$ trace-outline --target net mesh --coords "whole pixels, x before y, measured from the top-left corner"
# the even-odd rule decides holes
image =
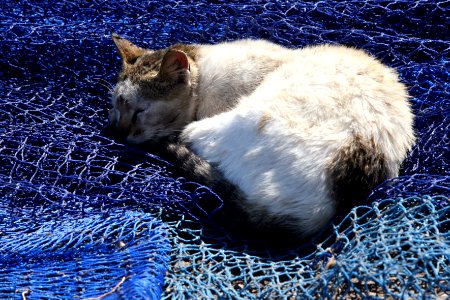
[[[276,298],[427,298],[446,297],[450,292],[450,202],[449,130],[450,124],[450,43],[448,36],[450,5],[448,1],[253,1],[246,4],[239,1],[24,1],[0,1],[0,299],[70,299],[74,298],[145,299],[223,298],[227,299]],[[292,47],[321,43],[338,43],[363,48],[397,69],[409,89],[416,118],[417,143],[404,164],[401,176],[383,183],[373,191],[365,206],[357,207],[313,240],[277,247],[260,236],[240,235],[232,223],[233,216],[223,208],[223,202],[211,189],[175,176],[170,163],[141,149],[115,142],[104,134],[110,89],[120,68],[120,60],[110,39],[112,31],[128,37],[143,47],[161,48],[177,42],[210,43],[241,38],[264,38]]]

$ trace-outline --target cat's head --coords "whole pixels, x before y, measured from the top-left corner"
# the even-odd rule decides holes
[[[109,120],[112,130],[128,142],[136,144],[147,142],[156,142],[161,138],[170,136],[179,132],[185,125],[193,120],[194,110],[194,104],[192,100],[192,79],[190,60],[185,52],[172,48],[154,51],[141,48],[115,34],[113,38],[123,62],[123,67],[112,95],[112,108],[109,112]]]

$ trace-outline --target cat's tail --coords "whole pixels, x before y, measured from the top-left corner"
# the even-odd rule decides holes
[[[332,187],[331,192],[333,197],[337,202],[337,206],[338,212],[343,213],[347,212],[356,205],[363,204],[373,189],[381,183],[399,171],[390,169],[384,155],[373,139],[367,140],[357,136],[345,145],[341,147],[328,166],[328,172]]]
[[[190,150],[184,143],[176,142],[172,142],[165,145],[167,153],[166,155],[172,163],[176,164],[177,169],[181,172],[182,176],[202,184],[206,186],[210,186],[222,181],[225,180],[221,173],[213,167],[213,166]]]

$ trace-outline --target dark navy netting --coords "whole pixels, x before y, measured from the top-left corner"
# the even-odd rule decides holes
[[[211,298],[234,299],[270,298],[289,299],[358,298],[431,299],[450,295],[450,154],[450,1],[248,1],[174,1],[19,1],[0,1],[0,299],[159,299]],[[397,69],[409,89],[416,118],[417,144],[406,160],[400,176],[384,183],[375,189],[364,206],[357,207],[313,240],[296,243],[265,241],[264,235],[240,234],[221,199],[206,187],[177,177],[171,164],[144,150],[115,142],[104,133],[109,105],[109,91],[122,65],[110,37],[114,31],[144,47],[161,48],[177,42],[211,43],[240,38],[264,38],[292,47],[321,43],[337,43],[363,48]]]

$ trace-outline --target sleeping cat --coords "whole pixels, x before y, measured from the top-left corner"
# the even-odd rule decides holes
[[[199,178],[204,178],[206,183],[223,180],[237,188],[239,205],[249,216],[252,222],[262,226],[281,225],[295,231],[298,235],[303,237],[316,233],[342,208],[348,208],[367,197],[371,189],[386,179],[397,176],[402,162],[414,143],[413,118],[405,86],[399,82],[396,72],[362,51],[342,46],[323,45],[291,50],[264,40],[241,40],[213,45],[190,45],[178,44],[163,50],[150,50],[141,48],[114,34],[113,38],[123,61],[123,68],[112,96],[112,108],[108,114],[111,126],[130,143],[137,144],[159,141],[170,136],[179,136],[180,142],[168,145],[167,151],[174,153],[183,167]]]

